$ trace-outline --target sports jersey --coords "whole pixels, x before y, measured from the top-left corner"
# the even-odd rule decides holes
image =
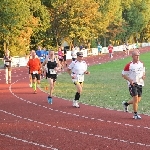
[[[139,85],[145,86],[144,85],[144,80],[142,79],[144,72],[145,74],[145,69],[144,64],[140,61],[139,61],[136,63],[131,62],[127,64],[122,72],[123,75],[127,75],[132,81],[133,79],[133,82],[135,82]],[[128,82],[127,80],[128,84],[129,86],[130,84],[129,80]]]
[[[58,51],[58,57],[59,59],[63,59],[63,53],[60,49],[60,51]]]
[[[46,56],[46,52],[43,50],[38,50],[37,49],[36,54],[40,59],[40,62],[44,62]]]
[[[30,73],[37,73],[35,74],[41,73],[41,63],[39,59],[40,58],[35,58],[33,59],[29,59],[28,63],[26,64],[28,65],[30,69]]]
[[[46,67],[48,75],[49,74],[56,74],[56,70],[55,72],[54,68],[57,67],[57,63],[55,59],[53,60],[55,61],[51,61],[48,57],[47,67]]]
[[[4,61],[5,67],[11,67],[11,56],[4,56]]]
[[[75,83],[76,82],[83,82],[84,80],[84,73],[87,69],[87,65],[85,61],[82,61],[80,62],[76,60],[77,61],[72,61],[72,63],[68,66],[68,70],[69,68],[72,72],[71,76],[75,77],[71,80]]]
[[[111,46],[108,46],[108,50],[110,54],[111,53],[113,52],[113,46],[109,45]]]
[[[97,48],[98,48],[98,51],[101,51],[102,50],[102,46],[99,44]]]

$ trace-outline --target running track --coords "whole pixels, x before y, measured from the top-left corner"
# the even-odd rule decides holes
[[[28,71],[24,66],[19,68],[14,68],[12,72],[12,84],[8,85],[4,83],[4,70],[0,70],[0,150],[44,150],[48,149],[53,150],[150,150],[150,117],[146,115],[141,115],[143,120],[132,120],[132,114],[121,111],[110,110],[103,108],[81,104],[80,103],[81,108],[77,109],[72,107],[72,102],[62,99],[55,97],[52,105],[48,104],[46,99],[48,95],[38,89],[38,94],[33,94],[32,88],[29,88]],[[91,65],[108,61],[108,55],[103,55],[100,59],[96,56],[92,56],[84,59]],[[121,52],[115,54],[113,59],[118,59],[123,57]],[[148,48],[143,48],[140,52],[144,52],[148,51]]]

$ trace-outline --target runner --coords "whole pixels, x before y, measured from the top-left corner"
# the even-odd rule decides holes
[[[72,57],[72,61],[75,61],[77,57],[77,47],[72,47],[71,55]]]
[[[126,48],[126,44],[124,43],[122,46],[124,54],[125,57],[127,54]]]
[[[54,87],[56,83],[57,75],[57,70],[58,72],[61,68],[61,66],[57,58],[55,57],[54,52],[55,51],[49,51],[49,55],[43,63],[42,66],[43,70],[44,70],[46,65],[47,73],[46,71],[46,76],[48,79],[50,86],[50,92],[48,98],[48,103],[52,104],[52,95],[54,88]]]
[[[127,55],[129,55],[130,47],[129,49],[129,45],[130,44],[126,43],[126,49]]]
[[[102,51],[102,47],[99,41],[98,43],[98,47],[97,45],[98,51],[98,55],[101,55]]]
[[[63,51],[63,55],[64,53],[63,58],[63,65],[67,67],[67,62],[66,59],[67,61],[66,54],[67,56],[67,51],[66,47],[62,47]]]
[[[108,49],[109,53],[109,57],[112,58],[113,58],[113,48],[112,44],[109,44]]]
[[[75,95],[75,97],[73,101],[73,106],[77,108],[79,108],[80,107],[78,103],[79,99],[80,99],[80,95],[82,91],[84,79],[84,74],[89,74],[91,73],[87,71],[87,66],[86,62],[82,60],[83,58],[83,53],[81,52],[77,52],[77,60],[73,61],[72,62],[68,67],[68,72],[72,79],[72,80],[76,87],[77,91]]]
[[[46,57],[46,53],[45,49],[42,49],[39,45],[38,47],[38,51],[37,49],[36,54],[40,60],[41,64],[43,63]],[[41,72],[41,77],[45,77],[43,75],[43,72]]]
[[[41,67],[41,63],[39,59],[38,57],[37,59],[36,53],[33,49],[31,52],[31,60],[30,58],[27,64],[28,68],[29,66],[31,77],[32,75],[32,86],[34,90],[35,95],[37,93],[36,89],[37,83],[40,84],[40,79]]]
[[[144,86],[145,72],[145,68],[143,64],[139,59],[139,55],[140,55],[138,50],[134,50],[136,51],[133,51],[132,56],[132,61],[126,65],[123,71],[122,70],[122,74],[123,78],[127,80],[129,88],[130,94],[132,97],[132,99],[131,100],[127,102],[123,101],[124,111],[128,112],[128,106],[131,104],[133,104],[134,115],[133,118],[136,119],[141,119],[141,116],[137,114],[138,107],[138,103],[140,102],[142,94],[142,86]]]
[[[58,56],[59,62],[61,65],[61,69],[63,72],[63,66],[64,68],[63,63],[63,55],[64,57],[63,51],[61,47],[59,47],[58,50]]]
[[[30,72],[30,68],[31,67],[27,66],[29,69],[29,87],[32,87],[32,77]],[[35,50],[31,50],[30,53],[26,58],[26,63],[28,63],[29,59],[33,59],[32,58],[31,52]],[[38,58],[37,54],[36,57],[37,58]]]
[[[11,74],[12,68],[11,67],[12,59],[10,55],[10,51],[8,50],[7,49],[3,59],[4,61],[5,74],[6,84],[10,83],[9,84],[11,83]]]

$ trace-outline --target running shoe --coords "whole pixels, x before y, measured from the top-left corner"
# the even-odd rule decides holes
[[[141,119],[141,116],[137,114],[136,113],[133,117],[133,119]]]
[[[74,105],[75,106],[73,107],[80,108],[79,103],[78,105],[78,101],[75,101]]]
[[[124,112],[128,112],[128,106],[127,106],[125,101],[122,102],[122,103],[124,110]]]
[[[6,81],[6,84],[8,84],[8,81]]]
[[[34,94],[37,94],[37,91],[35,89]]]
[[[47,99],[49,104],[52,104],[52,98],[48,96],[48,98]]]
[[[28,84],[30,85],[28,86],[32,88],[32,84]]]

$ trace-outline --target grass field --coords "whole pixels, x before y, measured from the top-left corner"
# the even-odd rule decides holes
[[[127,63],[132,59],[130,58],[125,58],[127,59],[123,59],[106,63],[97,65],[91,66],[87,69],[92,73],[89,75],[85,75],[85,80],[84,85],[83,92],[81,95],[80,101],[81,103],[85,103],[90,105],[94,105],[102,107],[109,108],[116,110],[122,110],[122,101],[124,100],[128,101],[131,98],[129,94],[128,89],[127,82],[122,78],[121,73],[126,63]],[[73,100],[76,91],[75,90],[74,84],[72,82],[70,76],[66,73],[62,73],[64,74],[59,75],[57,81],[54,93],[54,95],[59,97],[68,99],[69,100]],[[140,60],[145,63],[146,70],[146,74],[145,85],[143,88],[143,92],[142,99],[139,105],[139,112],[142,113],[146,114],[150,114],[149,92],[150,84],[150,75],[149,77],[150,71],[150,53],[145,53],[140,56]],[[47,82],[48,81],[44,80],[41,83],[41,88],[45,89],[44,88]],[[132,111],[132,106],[130,106],[128,110]]]
[[[4,63],[2,59],[0,59],[0,68],[4,66]]]

